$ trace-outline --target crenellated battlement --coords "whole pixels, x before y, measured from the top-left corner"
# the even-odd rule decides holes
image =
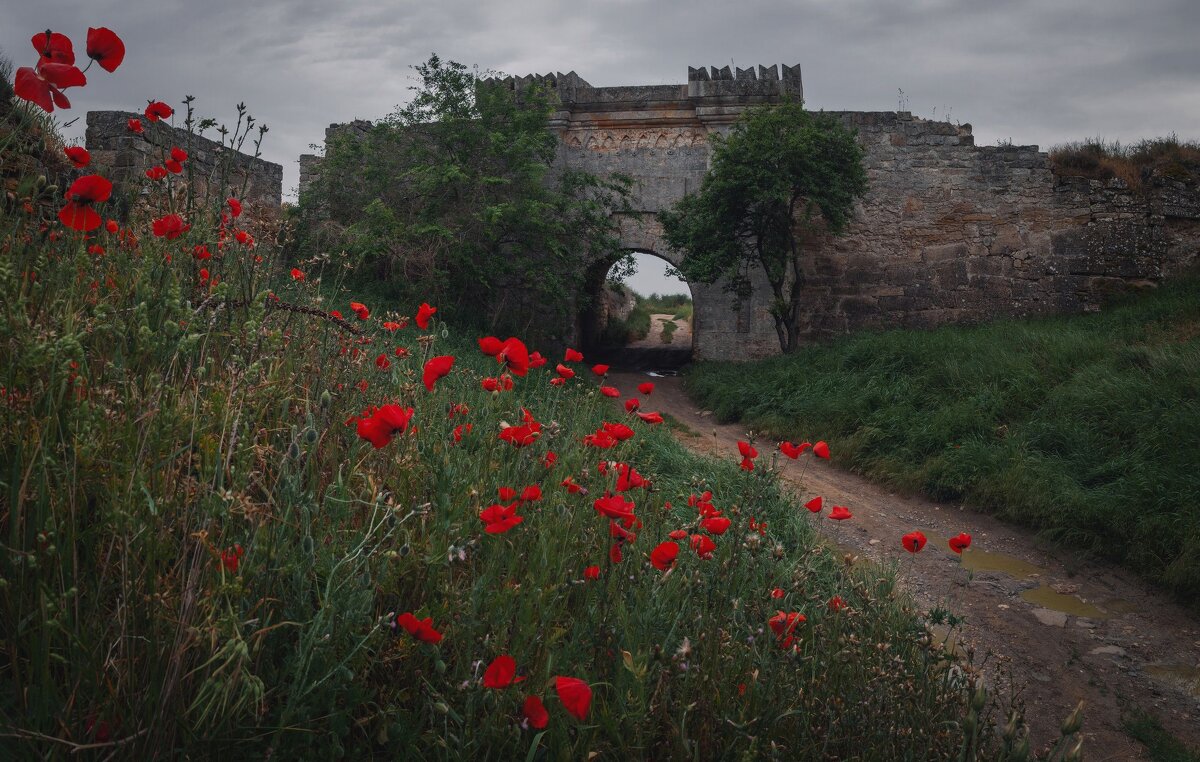
[[[772,101],[786,97],[803,98],[803,89],[800,65],[774,64],[743,69],[736,67],[688,67],[687,84],[670,85],[595,87],[573,71],[489,78],[482,81],[487,84],[499,84],[517,95],[535,85],[556,95],[560,103],[571,105],[606,104],[622,102],[646,102],[679,100]]]

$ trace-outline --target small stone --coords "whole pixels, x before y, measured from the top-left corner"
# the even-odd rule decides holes
[[[1038,621],[1047,626],[1058,627],[1065,627],[1067,619],[1067,613],[1044,608],[1033,609],[1033,615]]]
[[[1115,645],[1108,645],[1094,648],[1089,653],[1093,655],[1102,655],[1123,656],[1127,655],[1125,649]]]
[[[880,540],[878,539],[871,539],[868,544],[871,545],[875,545],[880,544]]]

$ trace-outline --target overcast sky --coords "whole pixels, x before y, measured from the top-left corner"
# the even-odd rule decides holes
[[[29,37],[46,27],[69,35],[82,59],[87,26],[108,26],[125,39],[126,61],[113,75],[92,67],[87,88],[68,91],[74,107],[58,114],[79,120],[65,134],[80,137],[87,109],[142,109],[149,98],[177,104],[184,94],[196,95],[199,113],[230,121],[239,100],[271,128],[263,153],[285,168],[285,197],[292,194],[298,175],[296,158],[320,141],[328,123],[382,117],[408,98],[412,69],[433,51],[446,58],[514,74],[574,70],[594,86],[685,83],[688,66],[801,63],[809,108],[895,111],[902,88],[907,108],[919,116],[972,123],[978,145],[1004,139],[1043,146],[1095,135],[1125,141],[1177,132],[1181,138],[1200,139],[1200,0],[720,0],[579,0],[429,1],[237,0],[0,0],[0,49],[20,67],[36,61]]]

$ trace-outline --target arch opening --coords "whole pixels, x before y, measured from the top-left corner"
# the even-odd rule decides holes
[[[587,353],[616,368],[638,370],[674,371],[691,361],[695,342],[694,319],[694,289],[676,273],[666,258],[650,250],[630,249],[622,256],[594,263],[587,271],[577,329],[580,344]]]

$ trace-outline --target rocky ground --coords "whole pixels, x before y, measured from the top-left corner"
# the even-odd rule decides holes
[[[966,620],[950,637],[949,647],[973,651],[975,663],[983,666],[1003,697],[1015,693],[1024,703],[1036,747],[1058,736],[1058,725],[1082,699],[1085,703],[1085,757],[1090,760],[1147,760],[1143,747],[1120,730],[1122,713],[1138,707],[1154,714],[1168,730],[1191,744],[1200,745],[1200,620],[1124,571],[1083,561],[1038,542],[1034,534],[963,507],[900,495],[807,455],[794,462],[778,454],[774,442],[759,440],[760,465],[775,461],[785,482],[801,502],[821,494],[827,508],[818,519],[797,504],[802,520],[815,520],[822,531],[848,554],[886,564],[897,564],[901,578],[923,609],[945,608]],[[677,377],[659,377],[644,410],[658,410],[680,422],[679,438],[691,448],[717,457],[738,458],[736,440],[748,438],[740,424],[720,425],[687,398]],[[915,557],[902,549],[900,537],[916,528],[927,534],[930,543]],[[970,532],[974,543],[961,559],[947,548],[945,537]],[[631,390],[648,376],[644,373],[615,373],[610,380],[619,388]],[[826,518],[833,504],[848,506],[855,516],[847,522],[833,522]]]

